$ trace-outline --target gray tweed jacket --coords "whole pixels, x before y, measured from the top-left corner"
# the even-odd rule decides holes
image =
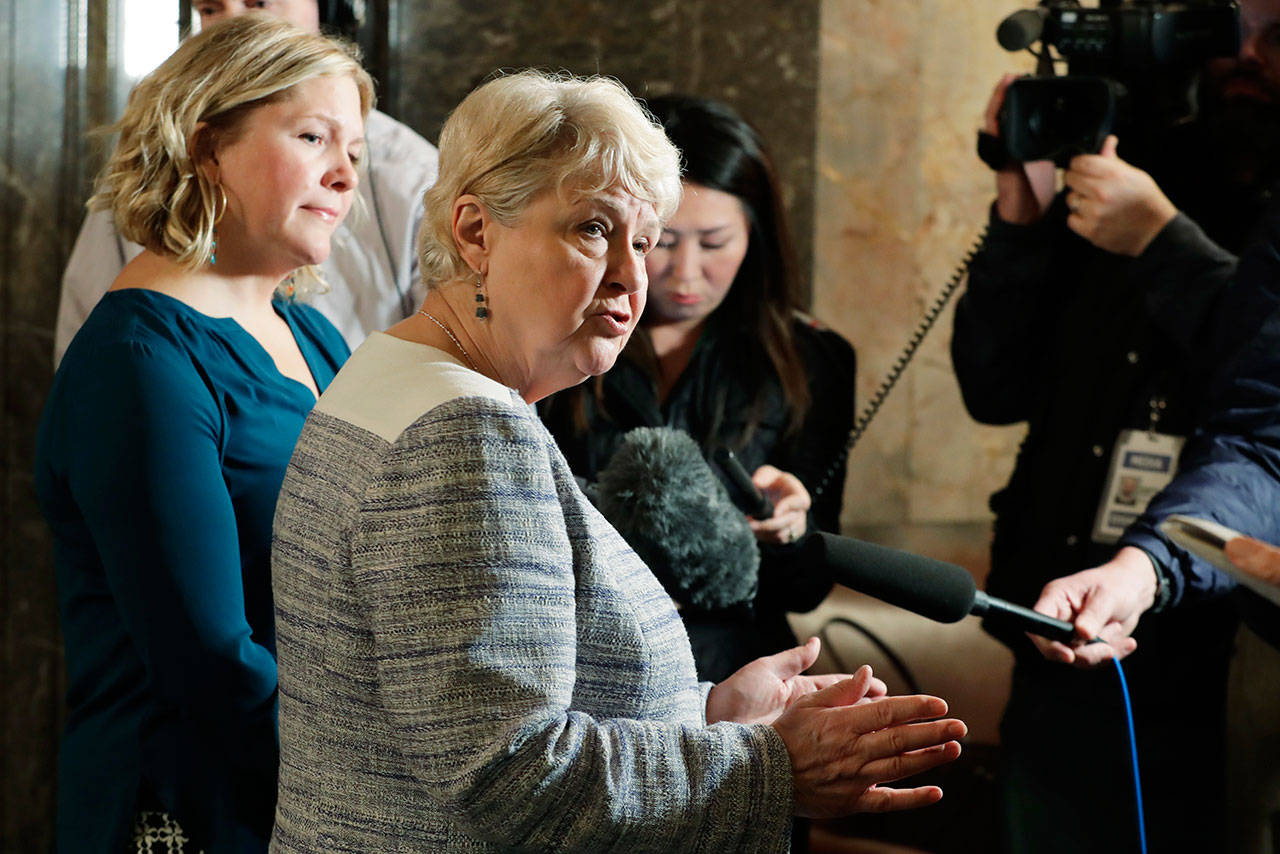
[[[640,560],[582,495],[555,444],[532,412],[513,392],[463,367],[440,351],[375,333],[340,372],[307,422],[286,475],[276,511],[273,576],[278,627],[281,758],[278,808],[272,851],[490,852],[503,851],[666,852],[786,851],[790,824],[792,771],[784,745],[770,726],[705,725],[705,685],[698,685],[686,636],[670,600]]]

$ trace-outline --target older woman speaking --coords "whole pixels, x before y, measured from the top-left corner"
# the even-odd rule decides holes
[[[661,131],[618,83],[523,73],[490,81],[461,103],[441,133],[441,177],[428,195],[419,255],[429,293],[418,315],[365,342],[322,397],[303,431],[279,499],[273,560],[281,677],[281,778],[274,851],[785,851],[792,813],[818,816],[919,806],[941,797],[936,787],[895,790],[877,786],[958,756],[962,722],[938,719],[946,704],[933,697],[872,697],[869,667],[849,679],[799,676],[817,654],[816,642],[750,664],[716,687],[698,683],[686,635],[669,597],[635,554],[589,503],[528,403],[609,369],[637,323],[647,290],[644,258],[680,199],[678,155]]]

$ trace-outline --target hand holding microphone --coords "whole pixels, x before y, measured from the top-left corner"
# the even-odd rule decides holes
[[[807,514],[812,504],[811,497],[801,481],[794,475],[767,464],[757,469],[750,480],[773,504],[773,515],[764,518],[753,517],[748,519],[748,524],[758,541],[770,543],[786,544],[799,540],[807,532]]]
[[[1157,590],[1157,579],[1153,565],[1144,551],[1133,547],[1124,547],[1106,564],[1057,579],[1046,585],[1036,606],[1045,612],[1073,622],[1080,629],[1070,638],[1031,638],[1047,659],[1084,668],[1094,667],[1112,658],[1122,658],[1136,650],[1137,642],[1130,636],[1142,614],[1153,605]],[[1087,643],[1082,639],[1098,637],[1104,643]]]
[[[757,540],[764,543],[785,544],[795,542],[803,536],[807,529],[807,514],[812,502],[811,497],[801,481],[794,475],[767,464],[761,466],[750,476],[732,451],[722,446],[713,453],[714,460],[733,485],[745,511],[749,515],[748,523]]]

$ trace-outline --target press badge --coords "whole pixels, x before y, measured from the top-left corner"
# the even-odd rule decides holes
[[[1178,456],[1184,442],[1183,437],[1142,430],[1122,430],[1115,444],[1105,488],[1097,513],[1092,538],[1095,542],[1110,544],[1117,542],[1120,536],[1146,509],[1151,499],[1171,481],[1175,475]]]

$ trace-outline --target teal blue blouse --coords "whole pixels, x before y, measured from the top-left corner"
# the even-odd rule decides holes
[[[315,397],[305,385],[281,375],[267,351],[234,320],[203,315],[184,303],[155,291],[135,289],[107,292],[74,339],[57,373],[41,420],[36,451],[36,489],[54,538],[60,614],[66,650],[68,719],[62,742],[59,774],[58,851],[119,851],[138,808],[168,810],[205,851],[266,851],[272,821],[277,763],[275,639],[269,563],[273,509],[288,460]],[[325,389],[349,353],[343,338],[317,311],[277,301],[274,309],[288,324],[319,388]]]

